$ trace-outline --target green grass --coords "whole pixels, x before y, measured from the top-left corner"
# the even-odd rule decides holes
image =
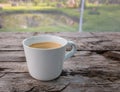
[[[93,5],[89,5],[85,10],[84,14],[83,25],[83,31],[88,32],[107,32],[105,31],[109,32],[112,31],[116,32],[120,32],[120,6],[118,5],[111,5],[105,6],[107,5],[102,5],[98,6],[98,8],[97,12],[101,13],[99,15],[95,14],[89,14],[90,11],[91,13],[91,8],[95,7],[97,7]],[[33,6],[27,6],[11,7],[6,7],[2,9],[4,10],[0,11],[1,13],[8,12],[14,12],[18,11],[16,12],[22,11],[26,12],[30,10],[31,11],[59,11],[69,15],[73,17],[75,17],[79,18],[80,14],[78,10],[79,9],[69,8],[57,8],[53,6],[47,6],[44,4],[45,5]],[[10,29],[0,29],[0,31],[48,31],[46,32],[53,31],[53,32],[60,31],[78,31],[78,25],[77,25],[73,27],[67,26],[52,26],[52,27],[50,26],[34,28],[20,29],[15,28],[17,29],[8,28]]]
[[[67,14],[71,16],[79,17],[80,13],[79,13],[78,9],[74,8],[58,8],[50,6],[46,6],[42,7],[38,6],[22,6],[16,7],[12,7],[8,6],[10,7],[4,7],[3,10],[0,11],[0,13],[9,12],[23,11],[25,12],[30,11],[38,11],[45,10],[43,11],[47,10],[52,11],[57,10],[55,11],[60,11]]]
[[[78,9],[74,8],[58,8],[60,9],[55,9],[61,11],[68,14],[68,15],[78,17],[79,18],[80,17],[80,13]]]
[[[30,11],[37,11],[35,12],[44,11],[52,11],[50,12],[54,11],[58,11],[68,15],[72,17],[78,17],[79,19],[79,11],[77,11],[77,9],[62,8],[51,7],[51,6],[46,7],[44,6],[45,7],[35,6],[30,6],[32,7],[28,6],[20,6],[18,7],[4,7],[2,11],[0,11],[2,13],[16,13],[14,12],[20,13],[18,12],[28,13]],[[5,32],[10,31],[18,31],[22,32],[31,31],[38,31],[49,32],[54,31],[52,32],[67,31],[71,31],[69,32],[73,31],[77,31],[78,29],[78,25],[74,25],[73,27],[65,25],[60,25],[58,26],[47,26],[39,27],[29,28],[23,29],[25,28],[8,28],[0,29],[0,31],[7,31]]]
[[[51,9],[55,7],[48,6],[44,7],[36,6],[24,6],[14,7],[8,6],[10,7],[4,7],[2,11],[0,11],[1,12],[6,12],[10,11],[8,12],[21,11],[27,11],[32,10],[30,11],[38,10],[42,10]]]
[[[120,30],[120,6],[114,5],[113,6],[111,5],[107,6],[102,6],[98,7],[97,13],[98,12],[101,14],[99,15],[91,15],[88,13],[92,10],[88,9],[86,9],[84,13],[84,20],[83,27],[83,31],[92,32],[108,32],[112,31],[115,32],[119,32]]]
[[[73,27],[63,26],[52,26],[54,27],[48,26],[42,26],[44,27],[30,28],[25,28],[27,29],[21,28],[9,28],[1,29],[0,31],[9,32],[9,31],[12,32],[19,32],[17,31],[22,32],[66,32],[64,31],[74,32],[79,29],[76,29],[79,27],[77,26]]]

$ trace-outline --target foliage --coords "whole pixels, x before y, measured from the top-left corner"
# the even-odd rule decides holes
[[[35,6],[37,6],[39,4],[40,0],[34,0],[32,1]]]
[[[0,0],[0,3],[6,3],[8,1],[6,0]]]
[[[66,32],[64,31],[74,32],[78,30],[78,26],[73,28],[74,27],[63,26],[65,27],[61,26],[52,26],[54,27],[48,26],[41,26],[43,27],[33,28],[21,29],[23,28],[19,29],[21,28],[16,28],[12,29],[14,28],[10,29],[11,28],[7,29],[8,28],[4,29],[0,29],[0,31],[7,32],[13,32],[11,31],[16,32],[41,32],[39,31],[44,32]]]

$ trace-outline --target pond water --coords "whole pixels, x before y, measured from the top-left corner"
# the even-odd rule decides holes
[[[0,29],[2,29],[7,28],[7,29],[11,28],[15,28],[20,29],[18,28],[22,29],[20,28],[24,29],[31,28],[41,28],[49,26],[49,27],[53,27],[57,26],[64,27],[66,26],[68,28],[73,28],[74,30],[74,26],[75,28],[78,24],[76,21],[69,17],[64,15],[58,15],[60,14],[54,15],[56,14],[52,15],[54,14],[40,14],[42,13],[38,14],[38,13],[36,14],[11,14],[1,15],[0,18]]]

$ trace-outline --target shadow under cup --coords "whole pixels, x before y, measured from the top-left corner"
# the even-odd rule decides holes
[[[23,45],[25,53],[27,64],[30,75],[36,79],[44,81],[52,80],[56,78],[61,74],[63,66],[63,61],[65,60],[65,56],[66,46],[68,45],[68,41],[65,39],[57,36],[47,35],[42,35],[38,36],[35,36],[28,38],[24,40],[23,41]],[[28,47],[32,44],[36,43],[40,43],[41,42],[55,42],[61,44],[61,47],[55,48],[50,48],[46,49],[36,48]]]

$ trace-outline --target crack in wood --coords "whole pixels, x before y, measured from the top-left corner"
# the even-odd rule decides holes
[[[120,61],[120,51],[108,51],[106,52],[102,55],[108,58],[113,60],[117,60]],[[119,61],[119,63],[120,63],[120,62]]]
[[[45,87],[44,91],[47,92],[61,92],[67,88],[70,84],[69,82],[68,84],[64,85],[65,86],[60,89],[58,87],[58,89],[54,87],[47,89]],[[54,89],[55,89],[55,90],[54,91]]]
[[[13,92],[18,92],[16,88],[14,87],[8,89],[10,90],[8,91]]]
[[[81,70],[78,70],[74,71],[76,70],[72,71],[73,70],[69,71],[63,71],[61,75],[62,76],[69,76],[67,75],[71,76],[80,75],[88,77],[99,77],[99,78],[111,81],[115,81],[120,79],[120,74],[119,76],[120,72],[109,72],[97,69],[98,68],[92,67],[88,67],[90,68],[86,68]]]
[[[64,86],[60,91],[61,92],[67,88],[70,84],[69,82],[66,86],[65,84],[65,88]]]
[[[6,70],[11,68],[0,68],[0,71],[5,71]]]
[[[94,38],[99,38],[104,36],[99,36],[94,34],[94,32],[89,32],[93,37]]]
[[[94,52],[101,55],[102,54],[103,54],[108,51],[104,50],[99,50],[97,51],[92,51],[90,52]]]
[[[36,86],[33,87],[26,91],[24,92],[33,92],[33,90],[34,90]]]
[[[104,42],[111,42],[111,40],[104,40],[100,39],[99,41],[88,42],[88,43],[93,45],[97,45]]]
[[[0,78],[4,77],[6,74],[5,72],[4,74],[0,75]]]

